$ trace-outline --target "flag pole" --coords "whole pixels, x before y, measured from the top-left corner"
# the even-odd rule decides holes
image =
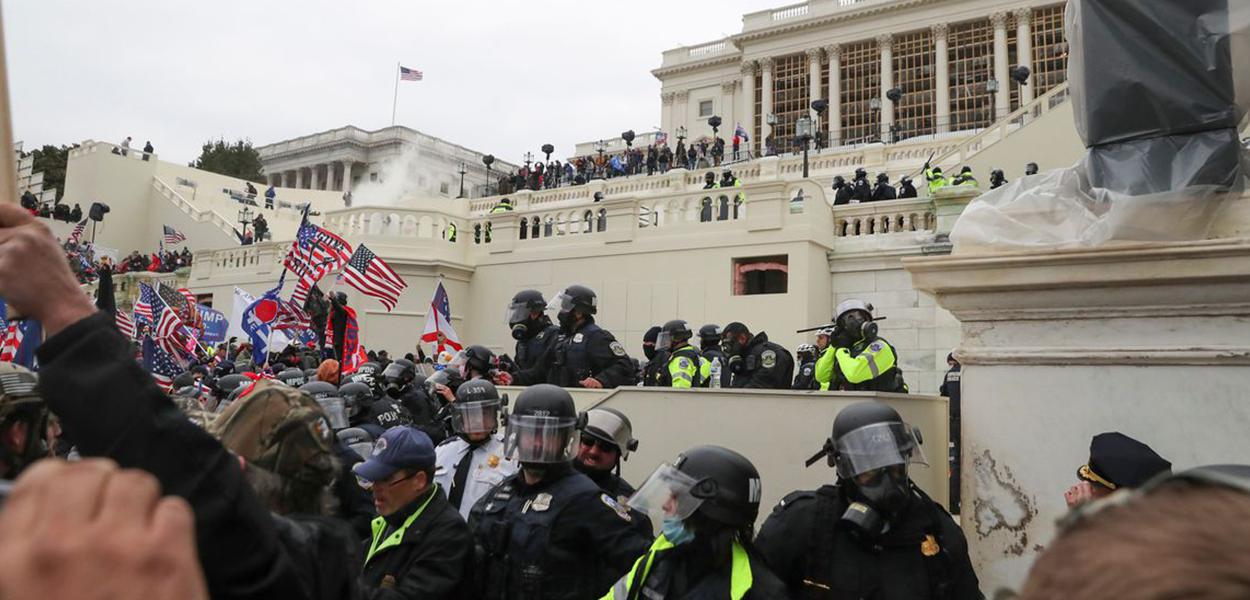
[[[397,68],[395,74],[395,81],[392,112],[392,122],[391,126],[394,127],[396,123],[396,111],[397,103],[398,85],[400,78],[400,70],[401,66],[397,61]]]

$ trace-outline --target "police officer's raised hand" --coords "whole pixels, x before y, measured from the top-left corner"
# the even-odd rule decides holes
[[[455,395],[449,387],[445,385],[436,383],[434,386],[435,393],[442,396],[447,402],[453,402],[456,400]]]
[[[599,389],[603,389],[603,384],[598,380],[592,377],[587,378],[582,380],[578,383],[584,388]]]
[[[80,288],[68,265],[63,251],[49,229],[15,204],[0,204],[0,296],[16,311],[27,317],[40,321],[49,338],[69,325],[93,314],[97,310]]]
[[[501,370],[501,371],[496,372],[492,378],[495,385],[511,385],[513,380],[513,379],[510,373]]]
[[[119,469],[113,461],[95,459],[74,463],[48,459],[36,463],[19,478],[0,516],[0,598],[147,599],[162,598],[207,599],[206,581],[196,556],[193,512],[185,500],[177,497],[161,497],[158,480],[143,471]]]

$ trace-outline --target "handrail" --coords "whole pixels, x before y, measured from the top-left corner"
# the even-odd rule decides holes
[[[153,176],[153,187],[163,196],[177,204],[180,210],[195,221],[200,222],[208,221],[212,223],[232,240],[237,239],[233,225],[223,217],[215,211],[201,209],[181,195],[178,191],[158,177]]]
[[[1066,94],[1069,88],[1069,82],[1065,81],[1028,103],[1020,107],[1014,111],[978,133],[964,140],[955,147],[930,161],[932,165],[941,165],[952,157],[958,155],[959,159],[956,163],[963,163],[970,156],[967,152],[972,148],[977,148],[976,153],[984,150],[987,145],[983,144],[991,134],[998,134],[998,142],[1004,139],[1012,132],[1004,128],[1021,117],[1032,112],[1040,107],[1039,116],[1048,112],[1054,107],[1050,105],[1050,100],[1062,94]]]

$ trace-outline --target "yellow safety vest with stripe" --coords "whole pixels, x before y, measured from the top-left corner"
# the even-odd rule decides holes
[[[490,214],[512,211],[513,209],[512,204],[500,203],[495,205],[490,212]]]
[[[686,345],[672,352],[667,367],[669,386],[673,388],[682,388],[703,387],[704,383],[710,380],[710,363],[704,358],[691,345]]]
[[[675,546],[661,534],[652,545],[647,554],[639,558],[629,572],[625,574],[601,600],[628,600],[637,598],[640,594],[635,591],[635,585],[640,589],[648,577],[658,557]],[[730,600],[741,600],[751,588],[753,584],[753,577],[748,556],[745,550],[738,541],[734,540],[732,547],[732,566],[730,582]]]
[[[449,223],[444,231],[444,238],[448,241],[453,242],[457,241],[456,240],[457,229],[455,223]]]
[[[819,390],[829,390],[833,378],[834,356],[833,348],[830,346],[825,348],[815,365],[815,371],[814,376],[819,385]]]
[[[948,182],[945,176],[940,173],[936,173],[929,169],[924,169],[924,176],[927,182],[929,194],[932,195],[939,189],[947,185]]]
[[[364,562],[367,566],[370,559],[379,552],[386,549],[400,544],[408,527],[412,525],[420,516],[433,498],[435,494],[442,493],[438,488],[438,484],[434,484],[426,499],[414,513],[407,518],[402,525],[383,540],[382,535],[386,527],[385,517],[378,516],[371,522],[372,534],[372,540]]]
[[[847,348],[838,348],[833,353],[839,369],[850,384],[858,384],[874,379],[895,366],[896,362],[896,357],[891,346],[883,340],[877,339],[872,342],[857,355],[853,357]]]

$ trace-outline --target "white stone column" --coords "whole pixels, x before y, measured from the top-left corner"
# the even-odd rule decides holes
[[[284,183],[283,187],[293,188],[295,183],[295,175],[294,171],[285,171],[283,175]]]
[[[757,146],[756,134],[754,130],[754,99],[755,79],[757,68],[755,61],[746,61],[741,64],[740,73],[741,94],[739,98],[739,113],[742,124],[751,137],[751,141],[747,143],[747,148],[753,148]]]
[[[840,75],[841,57],[841,45],[832,43],[824,48],[829,63],[830,75],[828,98],[829,102],[828,137],[828,146],[832,148],[841,144],[841,79]]]
[[[1017,66],[1027,67],[1030,71],[1027,85],[1020,85],[1019,91],[1020,106],[1028,104],[1034,97],[1033,87],[1034,79],[1032,72],[1032,39],[1031,24],[1032,8],[1021,8],[1014,11],[1017,29]]]
[[[675,131],[676,125],[672,113],[672,106],[674,102],[675,93],[671,92],[662,92],[661,97],[662,108],[661,115],[661,130],[667,132],[672,136],[675,136]]]
[[[993,120],[997,120],[1007,115],[1010,111],[1009,95],[1008,52],[1006,27],[1007,23],[1007,13],[1000,12],[989,15],[993,28],[993,63],[994,67],[993,76],[998,82],[998,90],[995,96],[995,115]]]
[[[820,48],[808,48],[805,52],[809,62],[809,107],[810,115],[814,121],[817,116],[814,110],[810,110],[810,102],[823,98],[821,70],[823,57],[823,50]]]
[[[885,96],[888,90],[894,87],[892,68],[892,34],[883,34],[876,37],[880,55],[880,98],[881,106],[880,139],[885,141],[890,139],[890,128],[894,121],[894,103]]]
[[[346,161],[341,161],[343,165],[343,181],[342,190],[346,193],[351,192],[352,180],[352,175],[353,161],[345,160]]]
[[[678,90],[674,92],[673,108],[673,127],[682,126],[688,127],[690,137],[696,135],[689,121],[688,99],[689,95],[689,90]]]
[[[726,81],[721,83],[722,103],[719,113],[723,121],[722,130],[729,132],[726,138],[732,138],[734,130],[734,126],[740,119],[735,95],[739,82],[735,80]]]
[[[310,178],[311,180],[310,189],[317,190],[322,188],[319,187],[320,181],[318,170],[321,165],[314,165],[310,169]]]
[[[950,132],[950,86],[948,58],[949,60],[947,33],[948,29],[946,23],[939,23],[931,26],[931,30],[935,49],[935,79],[934,83],[935,101],[936,131],[941,133]]]
[[[772,57],[764,57],[759,60],[759,63],[762,75],[762,115],[761,138],[760,143],[761,155],[764,151],[764,140],[768,138],[772,133],[771,125],[768,122],[768,115],[773,112],[773,75],[774,61]],[[776,145],[776,139],[773,144]]]
[[[295,170],[295,187],[298,189],[303,189],[303,185],[304,181],[303,173],[304,169],[302,167]]]

